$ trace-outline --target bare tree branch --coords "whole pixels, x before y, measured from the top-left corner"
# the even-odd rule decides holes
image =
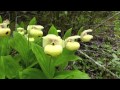
[[[119,15],[120,13],[120,12],[117,12],[117,13],[107,19],[103,21],[94,28],[95,29],[99,27],[109,20],[116,16],[117,15]]]
[[[119,79],[120,79],[120,77],[119,77],[108,69],[106,68],[102,65],[97,62],[92,58],[90,57],[86,54],[80,50],[77,51],[82,54],[86,57],[92,62],[93,62],[97,65],[102,68],[106,71],[108,72],[115,77]]]

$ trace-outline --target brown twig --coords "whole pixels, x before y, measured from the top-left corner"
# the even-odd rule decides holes
[[[86,54],[80,50],[77,51],[82,54],[89,59],[89,61],[93,62],[97,65],[102,68],[106,71],[108,72],[115,77],[119,79],[120,79],[120,77],[119,77],[108,69],[106,68],[102,65],[95,61],[94,59],[90,57]]]
[[[109,20],[116,16],[117,15],[119,15],[120,13],[120,12],[117,12],[117,13],[107,19],[103,21],[95,27],[93,28],[95,29],[99,27]]]

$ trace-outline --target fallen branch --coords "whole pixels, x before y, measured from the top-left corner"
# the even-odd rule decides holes
[[[97,65],[102,68],[106,71],[108,72],[115,77],[119,79],[120,79],[120,77],[119,77],[108,69],[106,68],[102,65],[97,62],[92,58],[90,57],[86,54],[80,50],[77,51],[82,54],[86,57],[91,61],[95,63]]]
[[[109,20],[116,16],[120,14],[120,12],[117,13],[107,19],[103,21],[98,25],[93,29],[95,29],[99,27]]]

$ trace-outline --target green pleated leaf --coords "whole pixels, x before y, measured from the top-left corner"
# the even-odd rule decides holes
[[[61,70],[61,71],[65,69],[67,67],[68,63],[67,61],[65,62],[60,65],[59,66],[59,70]]]
[[[64,48],[64,49],[61,55],[57,57],[54,63],[56,67],[57,66],[60,65],[66,62],[71,61],[79,60],[80,58],[80,57],[75,55],[75,51],[70,51]]]
[[[72,28],[68,29],[64,35],[63,39],[65,40],[67,37],[71,36]]]
[[[81,27],[78,31],[77,35],[81,35],[82,31],[83,31],[84,27]]]
[[[26,69],[21,72],[20,73],[20,79],[46,79],[46,78],[43,72],[36,68],[29,68],[27,69]]]
[[[6,77],[10,79],[17,77],[19,73],[19,71],[21,68],[17,62],[10,56],[5,56],[3,57],[4,59],[4,64]]]
[[[58,35],[57,29],[56,29],[54,25],[52,25],[49,30],[48,33],[49,34],[53,34]]]
[[[27,40],[21,35],[19,33],[15,32],[13,34],[13,39],[10,40],[10,46],[19,52],[20,54],[24,60],[27,59],[29,58],[25,55],[28,55],[29,49]]]
[[[18,75],[21,68],[17,62],[9,55],[7,56],[1,56],[0,61],[0,78],[4,78],[7,77],[9,79],[16,78]]]
[[[11,49],[10,48],[9,42],[10,38],[9,36],[7,37],[0,37],[0,54],[1,56],[8,55],[9,54]]]
[[[44,51],[42,47],[36,44],[32,44],[32,50],[36,57],[38,61],[40,66],[42,69],[44,73],[48,78],[52,78],[54,76],[55,70],[54,64],[52,58],[44,53]]]
[[[37,24],[37,21],[35,17],[34,17],[30,20],[29,25],[33,25]]]
[[[24,28],[25,26],[24,22],[23,21],[20,23],[20,27]]]
[[[73,70],[75,71],[65,71],[57,72],[55,75],[54,79],[90,79],[90,76],[89,78],[88,74],[85,73],[78,70]]]
[[[3,21],[1,15],[0,16],[0,23],[4,22]]]
[[[5,72],[4,61],[2,56],[0,56],[0,79],[5,79]]]
[[[18,51],[18,52],[21,56],[22,59],[26,65],[26,66],[30,65],[32,61],[33,61],[35,57],[32,51],[31,52],[30,43],[31,45],[30,41],[29,44],[25,37],[20,34],[16,32],[14,32],[13,34],[13,38],[9,41],[11,42],[9,42],[11,47],[17,51]]]

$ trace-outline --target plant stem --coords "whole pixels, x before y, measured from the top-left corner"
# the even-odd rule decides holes
[[[50,60],[49,63],[49,75],[51,72],[51,67],[52,55],[49,60]],[[52,78],[51,76],[50,79]]]

